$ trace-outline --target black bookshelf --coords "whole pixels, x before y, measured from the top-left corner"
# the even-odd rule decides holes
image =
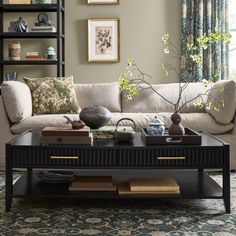
[[[7,65],[55,65],[57,68],[57,76],[65,76],[65,0],[55,0],[56,3],[52,4],[3,4],[3,0],[0,0],[0,77],[0,85],[4,79],[4,66]],[[12,61],[4,60],[4,50],[8,50],[4,46],[4,40],[13,39],[51,39],[49,38],[56,39],[57,43],[56,50],[57,48],[57,60],[38,60],[34,61],[28,60]],[[9,12],[53,12],[56,14],[57,28],[57,32],[28,32],[24,33],[12,32],[4,32],[4,14]]]

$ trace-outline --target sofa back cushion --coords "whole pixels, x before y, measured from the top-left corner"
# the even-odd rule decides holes
[[[56,77],[34,78],[24,78],[25,83],[29,86],[32,95],[33,111],[33,115],[50,114],[78,114],[79,110],[80,110],[75,93],[73,80],[73,76],[68,77]]]
[[[32,104],[31,93],[29,87],[24,83],[16,81],[4,81],[1,86],[1,90],[5,107],[9,118],[12,123],[17,123],[26,118],[31,116],[32,114]]]
[[[230,123],[233,119],[235,114],[236,104],[236,83],[232,80],[226,80],[224,81],[219,81],[212,85],[212,88],[209,93],[206,106],[207,107],[211,108],[211,106],[218,106],[221,99],[224,101],[224,106],[219,106],[219,110],[217,112],[213,109],[207,109],[207,113],[209,113],[217,122],[222,124],[226,124]],[[223,90],[220,89],[223,88]]]
[[[142,91],[138,96],[133,98],[132,100],[128,100],[124,97],[125,91],[122,92],[122,112],[141,112],[146,113],[169,112],[174,112],[174,106],[169,103],[162,98],[150,89],[145,89],[147,90]],[[153,88],[166,98],[175,104],[179,95],[179,83],[173,83],[171,84],[163,84],[153,85]],[[189,84],[182,94],[182,98],[180,104],[181,105],[197,96],[200,93],[205,92],[204,84],[200,83],[189,83]],[[194,106],[194,101],[186,104],[180,112],[188,113],[197,112],[205,112],[205,107],[201,109]],[[202,97],[205,103],[206,97]]]
[[[106,107],[106,108],[112,112],[121,112],[121,97],[118,85],[119,84],[115,82],[113,83],[109,83],[87,84],[75,84],[75,90],[77,98],[79,102],[80,107],[82,108],[86,107],[90,105],[98,105]]]

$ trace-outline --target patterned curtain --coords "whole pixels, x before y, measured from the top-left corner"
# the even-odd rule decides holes
[[[182,54],[184,63],[182,63],[181,73],[181,77],[182,81],[193,81],[198,82],[204,79],[208,80],[212,79],[216,80],[223,80],[228,79],[229,70],[228,65],[228,45],[223,44],[215,46],[210,47],[206,50],[198,50],[199,54],[203,56],[203,63],[202,67],[197,66],[192,60],[186,60],[188,53],[186,49],[186,44],[192,42],[196,45],[196,39],[204,34],[208,35],[208,34],[217,30],[223,33],[228,31],[228,0],[182,0],[182,19],[181,38],[182,36],[181,44]]]

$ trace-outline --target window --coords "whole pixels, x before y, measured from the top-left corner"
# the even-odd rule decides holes
[[[229,64],[230,76],[230,79],[232,79],[236,80],[236,1],[234,0],[229,0],[230,3],[229,8],[229,21],[230,19],[229,29],[232,35],[232,37],[230,45]]]

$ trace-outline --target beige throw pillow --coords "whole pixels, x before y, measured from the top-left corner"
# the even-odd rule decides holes
[[[121,99],[119,87],[117,82],[112,82],[114,83],[108,83],[86,84],[76,84],[75,87],[76,95],[79,102],[81,108],[88,107],[86,106],[93,105],[99,105],[105,107],[111,112],[121,112]]]
[[[228,124],[233,120],[235,113],[236,105],[235,82],[232,80],[225,80],[223,81],[219,81],[212,85],[212,89],[210,90],[209,95],[207,101],[206,107],[210,107],[212,104],[213,106],[217,105],[219,100],[222,99],[224,100],[224,105],[223,107],[219,107],[219,111],[215,111],[212,109],[207,109],[207,113],[211,115],[218,123],[224,124]],[[223,92],[220,92],[220,88],[223,88]]]
[[[79,112],[79,106],[75,94],[73,80],[73,76],[69,77],[61,77],[55,78],[51,77],[41,78],[33,78],[35,79],[28,78],[24,78],[25,83],[29,86],[32,95],[33,113],[34,115],[47,114],[74,114]]]
[[[28,86],[24,83],[17,81],[4,81],[1,86],[1,90],[5,107],[7,112],[8,116],[12,123],[17,123],[26,118],[32,116],[32,102],[30,90]]]

